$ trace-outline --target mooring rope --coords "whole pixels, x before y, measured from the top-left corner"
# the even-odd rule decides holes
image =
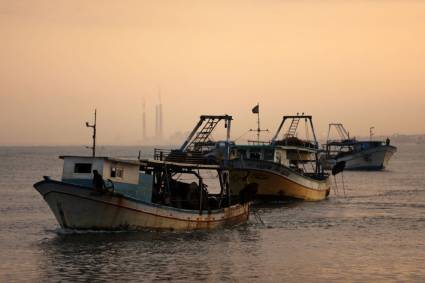
[[[265,226],[265,224],[260,215],[258,212],[258,210],[254,208],[252,208],[252,211],[254,216],[257,221],[257,223],[260,223]]]

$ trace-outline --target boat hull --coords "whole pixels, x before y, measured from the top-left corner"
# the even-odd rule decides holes
[[[42,195],[49,206],[61,227],[65,228],[83,230],[143,230],[147,229],[160,230],[205,230],[214,229],[230,225],[235,225],[246,222],[249,216],[249,203],[245,204],[240,204],[217,210],[208,211],[204,210],[202,214],[197,211],[179,209],[161,205],[143,202],[111,194],[96,194],[92,189],[71,184],[51,180],[38,182],[34,186],[38,192]]]
[[[381,170],[385,169],[388,165],[389,161],[393,155],[397,150],[395,146],[379,146],[381,147],[374,148],[351,154],[335,159],[326,160],[324,164],[324,168],[331,169],[337,162],[345,161],[345,170]]]
[[[235,168],[230,171],[230,186],[233,194],[237,194],[245,187],[247,183],[254,183],[258,184],[256,198],[264,200],[281,200],[294,199],[308,201],[318,201],[326,199],[330,191],[330,183],[329,178],[325,178],[322,180],[313,179],[289,170],[279,171],[275,170],[255,168],[248,164],[244,164],[243,168]]]

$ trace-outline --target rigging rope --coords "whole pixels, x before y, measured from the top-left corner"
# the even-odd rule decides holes
[[[252,130],[249,130],[247,131],[240,136],[233,141],[235,141],[239,140],[241,138],[249,132]]]

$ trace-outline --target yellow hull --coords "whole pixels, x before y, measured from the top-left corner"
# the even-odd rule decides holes
[[[261,199],[273,199],[277,200],[290,199],[296,199],[308,201],[319,201],[327,198],[330,191],[330,185],[329,178],[322,180],[317,180],[294,173],[286,175],[276,173],[268,170],[254,169],[249,169],[245,168],[240,170],[236,169],[230,171],[230,186],[233,194],[237,194],[249,183],[258,183],[257,193],[257,197]]]

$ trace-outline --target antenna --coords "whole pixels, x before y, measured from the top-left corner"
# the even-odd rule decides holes
[[[87,147],[87,148],[92,149],[92,157],[95,157],[96,153],[96,129],[97,113],[97,109],[95,109],[94,116],[94,122],[91,126],[88,121],[87,123],[86,121],[86,127],[92,128],[93,129],[93,133],[92,140],[93,138],[93,143],[91,147]]]

